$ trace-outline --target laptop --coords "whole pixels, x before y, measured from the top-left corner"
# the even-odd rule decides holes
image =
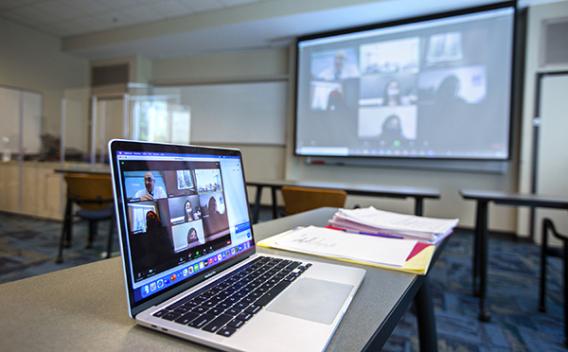
[[[320,351],[325,349],[363,279],[366,272],[361,269],[287,257],[257,253],[249,208],[241,152],[236,149],[216,148],[117,140],[112,140],[109,144],[115,203],[129,315],[142,326],[215,348],[228,351]]]

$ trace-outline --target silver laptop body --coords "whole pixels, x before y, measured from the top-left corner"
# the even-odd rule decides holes
[[[237,149],[231,149],[114,140],[109,143],[109,150],[129,314],[140,325],[185,339],[226,351],[320,351],[325,349],[366,274],[362,269],[271,255],[257,254],[249,209],[241,154]]]

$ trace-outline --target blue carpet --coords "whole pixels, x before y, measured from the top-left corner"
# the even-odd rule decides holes
[[[471,271],[472,234],[468,231],[459,231],[450,238],[444,252],[430,273],[435,302],[435,309],[440,351],[567,351],[563,347],[563,335],[561,261],[557,258],[549,258],[548,313],[540,313],[537,308],[538,290],[538,259],[539,247],[528,243],[512,241],[500,238],[492,238],[490,244],[489,305],[492,315],[491,323],[482,323],[477,320],[478,300],[472,296]],[[87,234],[85,223],[77,223],[74,227],[74,241],[72,247],[64,251],[65,263],[54,264],[61,227],[60,223],[0,213],[0,283],[16,280],[98,260],[105,249],[108,223],[101,223],[98,236],[92,249],[85,249]],[[383,350],[389,351],[418,351],[416,317],[408,311],[395,329]],[[270,217],[262,212],[261,219]],[[118,244],[115,240],[114,250],[118,250]]]

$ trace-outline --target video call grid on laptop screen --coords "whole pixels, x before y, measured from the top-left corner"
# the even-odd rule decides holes
[[[181,154],[126,151],[117,151],[116,156],[127,231],[125,244],[130,266],[130,279],[135,303],[150,297],[199,274],[246,251],[254,245],[252,234],[240,156],[225,155]]]

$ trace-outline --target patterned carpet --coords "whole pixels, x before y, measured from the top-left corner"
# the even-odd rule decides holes
[[[489,298],[492,320],[488,323],[480,323],[477,319],[478,300],[471,295],[471,256],[472,234],[468,231],[459,231],[452,236],[444,252],[431,273],[435,300],[437,325],[440,351],[565,351],[564,346],[561,287],[561,260],[555,257],[549,260],[549,276],[548,313],[541,313],[537,310],[538,278],[538,246],[499,238],[492,238],[490,245],[490,258]],[[65,263],[54,264],[61,227],[59,223],[0,213],[0,283],[10,281],[99,260],[105,248],[108,223],[100,224],[100,233],[92,249],[85,249],[87,231],[85,224],[77,224],[74,228],[75,237],[73,247],[65,250]],[[418,351],[416,317],[408,311],[399,324],[383,350],[389,351]],[[269,213],[260,216],[266,219]]]

